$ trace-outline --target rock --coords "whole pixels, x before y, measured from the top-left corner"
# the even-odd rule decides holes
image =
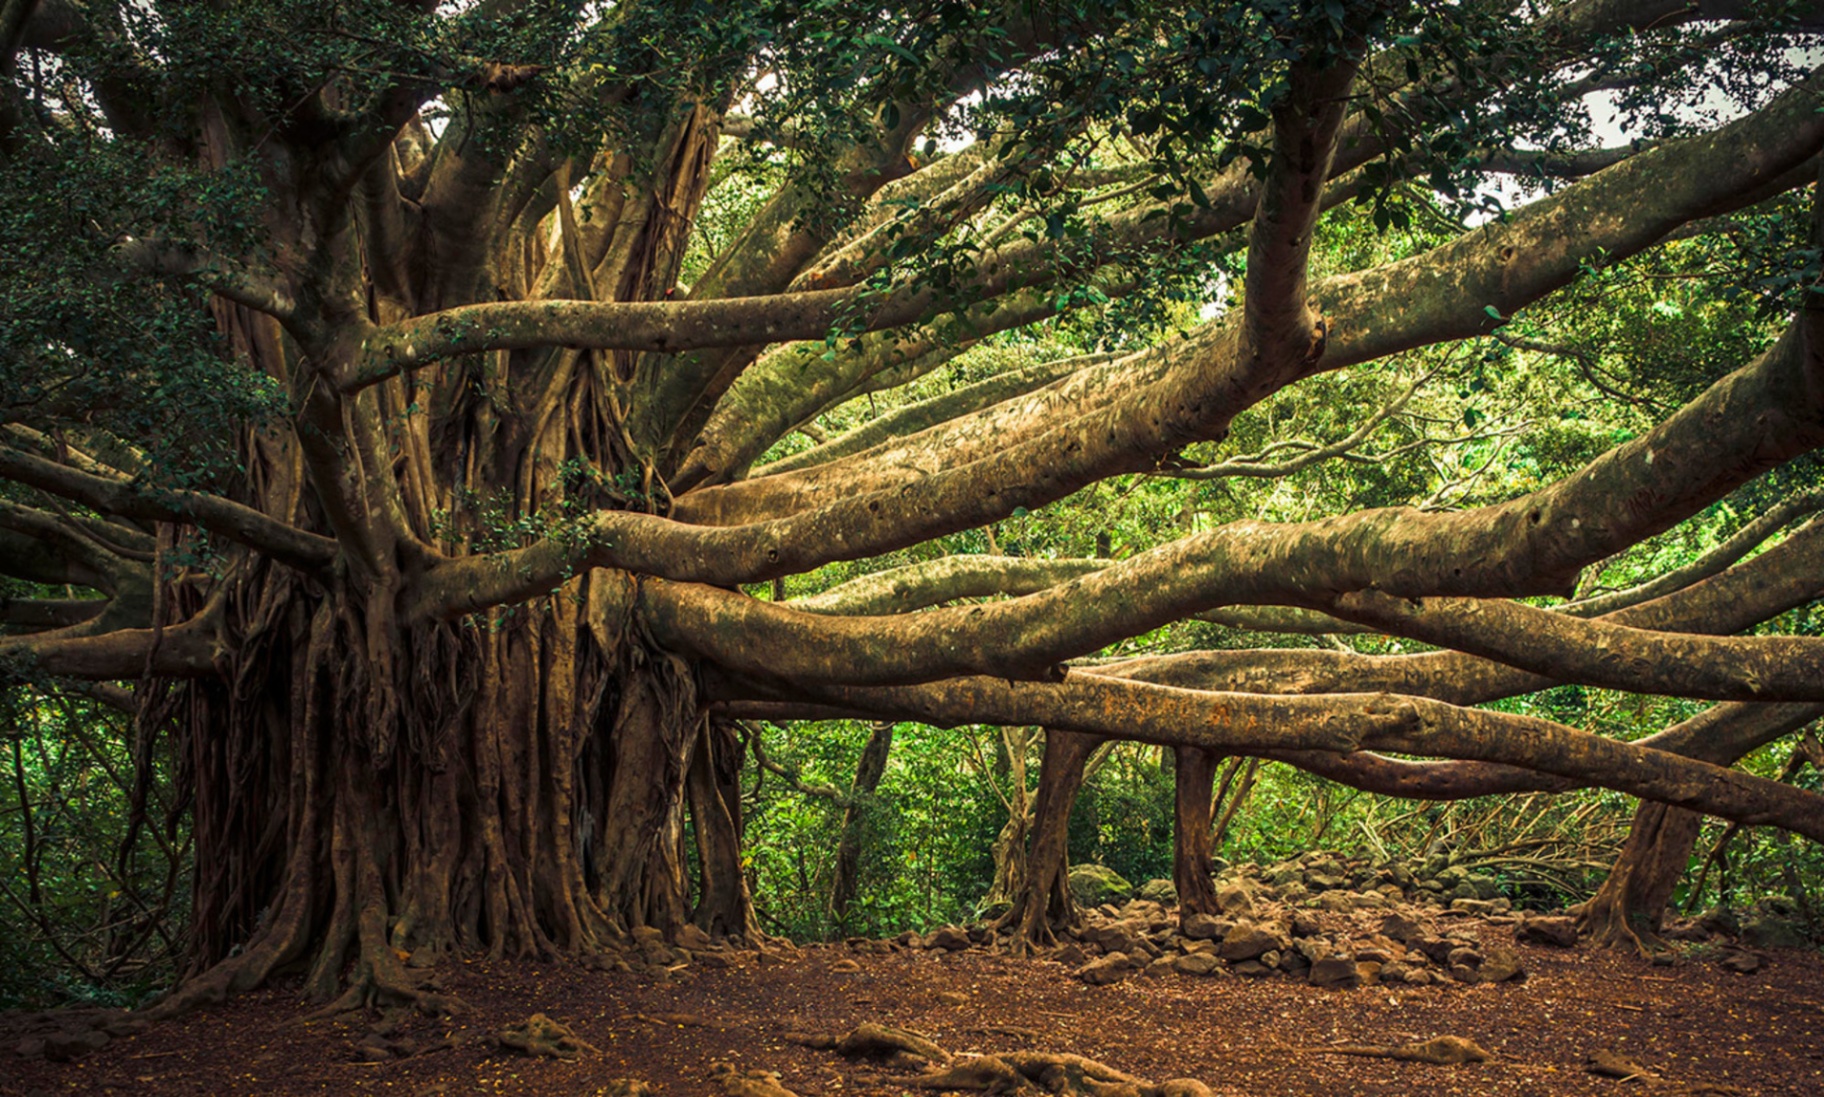
[[[1357,905],[1357,897],[1347,891],[1339,890],[1326,890],[1319,896],[1318,901],[1320,908],[1326,911],[1345,914],[1353,912]]]
[[[1479,981],[1479,972],[1484,958],[1482,953],[1476,949],[1467,947],[1455,947],[1448,954],[1444,964],[1452,976],[1463,982],[1472,983]]]
[[[715,948],[715,943],[708,933],[696,925],[687,923],[675,933],[675,943],[679,946],[695,953],[709,950]]]
[[[1219,889],[1216,894],[1217,907],[1225,914],[1232,915],[1252,915],[1254,911],[1254,900],[1248,890],[1240,884],[1232,883]]]
[[[1308,979],[1311,985],[1328,989],[1352,989],[1360,985],[1361,979],[1355,961],[1338,956],[1331,956],[1315,961],[1312,965]]]
[[[1090,985],[1108,985],[1122,980],[1133,974],[1136,969],[1136,963],[1124,953],[1114,952],[1086,964],[1074,974]]]
[[[1138,898],[1168,906],[1176,904],[1178,899],[1176,887],[1171,880],[1160,878],[1147,881],[1137,892]]]
[[[700,953],[695,956],[695,963],[702,968],[716,970],[728,969],[735,966],[734,959],[724,952],[716,951],[712,952]]]
[[[1269,951],[1283,949],[1288,943],[1273,931],[1254,925],[1237,925],[1226,934],[1217,952],[1222,959],[1232,961],[1252,960]]]
[[[1213,1091],[1203,1083],[1194,1079],[1182,1078],[1166,1080],[1159,1087],[1160,1097],[1216,1097]]]
[[[1175,971],[1175,960],[1180,958],[1161,956],[1149,962],[1144,970],[1144,974],[1149,977],[1159,977],[1171,974]]]
[[[1343,876],[1317,872],[1313,872],[1304,877],[1304,882],[1312,889],[1316,891],[1324,891],[1342,889],[1347,887],[1349,881]]]
[[[1180,956],[1171,961],[1172,969],[1182,974],[1204,976],[1212,974],[1221,967],[1221,963],[1213,954],[1205,952]]]
[[[926,947],[930,949],[940,949],[950,951],[959,951],[968,948],[972,942],[967,932],[957,926],[952,925],[942,927],[928,935],[925,940]]]
[[[1297,938],[1293,943],[1293,949],[1310,963],[1314,964],[1331,956],[1335,951],[1334,945],[1328,940],[1320,937]]]
[[[1450,951],[1460,947],[1460,943],[1449,938],[1438,936],[1420,936],[1405,942],[1412,948],[1420,952],[1433,963],[1448,967]]]
[[[830,973],[847,974],[860,973],[862,969],[858,962],[852,959],[844,959],[834,962],[828,969]]]
[[[58,1062],[74,1059],[105,1047],[112,1040],[106,1032],[93,1029],[54,1032],[44,1038],[43,1054],[46,1059]]]
[[[1267,967],[1272,968],[1277,970],[1280,966],[1283,954],[1280,950],[1271,950],[1262,954],[1258,958],[1258,962]]]
[[[1145,923],[1133,920],[1097,924],[1085,928],[1082,933],[1083,939],[1102,948],[1106,952],[1123,952],[1131,955],[1142,953],[1150,955],[1157,952],[1147,939]]]
[[[1093,864],[1071,866],[1069,873],[1069,886],[1076,901],[1085,908],[1111,903],[1123,902],[1133,894],[1133,886],[1118,874],[1105,866]]]
[[[1466,877],[1464,881],[1474,889],[1477,898],[1483,900],[1494,900],[1501,897],[1501,891],[1500,882],[1495,878],[1490,876],[1473,874]]]
[[[1576,945],[1578,935],[1575,918],[1567,916],[1541,916],[1525,918],[1514,927],[1515,940],[1525,943],[1567,948]]]
[[[1478,981],[1491,983],[1522,979],[1525,973],[1518,953],[1511,948],[1503,946],[1492,946],[1484,950],[1483,958],[1477,973]]]
[[[1236,975],[1253,978],[1259,978],[1271,975],[1274,969],[1258,960],[1246,960],[1234,965],[1232,969]]]
[[[22,1058],[42,1058],[45,1053],[46,1041],[44,1037],[34,1036],[21,1039],[15,1047],[16,1054]]]
[[[1088,960],[1089,956],[1082,946],[1074,941],[1061,947],[1056,953],[1053,958],[1065,966],[1075,968],[1083,964]]]
[[[1511,902],[1504,898],[1489,900],[1477,898],[1458,898],[1451,901],[1450,909],[1471,915],[1486,917],[1502,914],[1511,909]]]
[[[1193,912],[1183,918],[1180,931],[1184,937],[1195,940],[1206,939],[1222,939],[1234,926],[1233,922],[1200,912]]]
[[[1756,914],[1742,921],[1739,934],[1742,944],[1752,948],[1799,948],[1810,944],[1805,928],[1795,921],[1776,915],[1762,915]]]
[[[1719,907],[1710,909],[1697,917],[1696,924],[1709,932],[1733,936],[1740,930],[1740,923],[1734,911],[1727,907]]]
[[[1740,974],[1751,974],[1759,970],[1762,965],[1762,960],[1758,955],[1747,951],[1733,951],[1723,956],[1719,962],[1722,967]]]
[[[653,1097],[654,1091],[645,1081],[622,1077],[610,1079],[597,1090],[597,1097]]]
[[[1692,943],[1706,942],[1711,936],[1710,932],[1695,920],[1687,919],[1672,919],[1661,929],[1661,936],[1669,940]]]
[[[1322,931],[1322,927],[1315,917],[1307,913],[1301,912],[1294,914],[1291,921],[1290,932],[1294,938],[1308,938],[1318,936]]]

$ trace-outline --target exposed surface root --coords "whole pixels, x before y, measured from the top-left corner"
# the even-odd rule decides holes
[[[1656,1097],[1733,1097],[1747,1092],[1737,1086],[1711,1083],[1682,1083],[1669,1080],[1647,1067],[1610,1049],[1597,1049],[1586,1058],[1585,1069],[1588,1073],[1625,1082],[1641,1082]]]
[[[908,1054],[929,1062],[946,1063],[952,1060],[952,1055],[924,1036],[901,1028],[870,1023],[863,1023],[834,1043],[834,1050],[846,1057],[854,1058]]]
[[[1445,1035],[1421,1042],[1395,1046],[1363,1045],[1343,1045],[1305,1049],[1313,1054],[1329,1054],[1379,1058],[1433,1065],[1450,1066],[1484,1062],[1493,1058],[1493,1054],[1467,1038]]]
[[[716,1079],[728,1097],[799,1097],[794,1092],[782,1086],[779,1081],[780,1075],[776,1072],[753,1070],[741,1072],[728,1063],[714,1063],[710,1069],[711,1076]]]
[[[536,1013],[525,1021],[503,1027],[495,1034],[501,1047],[530,1056],[559,1059],[568,1061],[577,1059],[584,1050],[599,1054],[599,1049],[579,1037],[567,1026],[550,1018],[542,1013]]]
[[[905,1080],[905,1084],[933,1090],[968,1090],[1014,1097],[1055,1094],[1065,1097],[1210,1097],[1212,1091],[1200,1082],[1186,1078],[1156,1084],[1077,1054],[1017,1051],[957,1058],[922,1035],[889,1026],[865,1023],[841,1038],[789,1034],[786,1038],[806,1046],[831,1048],[850,1058],[889,1056],[889,1065],[923,1068],[935,1062],[941,1067]]]

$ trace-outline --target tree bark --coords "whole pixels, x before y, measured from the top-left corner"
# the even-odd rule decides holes
[[[1579,931],[1599,945],[1630,945],[1644,951],[1658,944],[1666,906],[1689,864],[1703,816],[1697,811],[1644,801],[1638,806],[1629,835],[1610,873],[1595,895],[1578,908]]]
[[[1213,836],[1214,782],[1217,771],[1225,756],[1222,752],[1195,747],[1179,746],[1173,748],[1175,764],[1175,805],[1173,874],[1181,917],[1194,913],[1216,914],[1217,910],[1213,876]]]
[[[849,908],[858,891],[860,854],[869,829],[868,822],[873,797],[883,777],[890,752],[895,724],[883,720],[874,724],[860,757],[844,813],[831,889],[830,912],[839,925],[846,921]]]
[[[1056,943],[1056,931],[1076,923],[1077,911],[1068,880],[1068,829],[1070,814],[1084,779],[1086,762],[1105,737],[1047,729],[1034,815],[1035,821],[1027,861],[1026,879],[1011,909],[997,923],[1016,926],[1016,947],[1045,947]]]

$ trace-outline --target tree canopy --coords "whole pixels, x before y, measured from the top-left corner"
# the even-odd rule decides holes
[[[139,740],[172,744],[197,842],[187,999],[234,990],[301,965],[312,993],[436,998],[414,972],[454,949],[585,952],[640,925],[753,931],[740,845],[744,721],[830,718],[1047,728],[1046,767],[1068,769],[1104,738],[1277,760],[1374,793],[1427,798],[1600,786],[1659,803],[1824,839],[1824,800],[1731,764],[1824,714],[1823,527],[1815,450],[1824,440],[1818,217],[1822,13],[1806,2],[1274,3],[1204,8],[1148,3],[252,2],[0,3],[0,571],[10,578],[0,649],[15,680],[87,691],[133,712]],[[1675,699],[1645,740],[1592,732],[1525,698],[1568,685]],[[1037,858],[1056,810],[1075,787],[1040,793]],[[1017,914],[1036,939],[1057,909],[1035,900]]]

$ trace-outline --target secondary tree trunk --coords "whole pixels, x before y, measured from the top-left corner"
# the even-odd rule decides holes
[[[1686,809],[1644,801],[1638,806],[1629,835],[1610,873],[1596,894],[1578,909],[1579,930],[1600,945],[1630,945],[1644,950],[1658,944],[1665,908],[1688,866],[1702,822],[1702,814]]]
[[[1175,805],[1173,874],[1181,917],[1193,913],[1217,913],[1213,880],[1213,820],[1215,775],[1224,758],[1220,752],[1194,747],[1175,747],[1174,752],[1174,775]]]
[[[883,721],[875,724],[861,754],[850,791],[850,799],[844,813],[831,891],[830,910],[837,923],[842,924],[857,893],[861,849],[865,840],[870,802],[883,778],[891,747],[894,723]]]
[[[1085,766],[1093,751],[1104,741],[1101,737],[1047,729],[1034,815],[1035,821],[1027,861],[1026,881],[1013,905],[997,924],[1016,926],[1016,947],[1040,947],[1055,944],[1057,930],[1074,924],[1078,915],[1068,880],[1068,828],[1071,811],[1084,780]]]

